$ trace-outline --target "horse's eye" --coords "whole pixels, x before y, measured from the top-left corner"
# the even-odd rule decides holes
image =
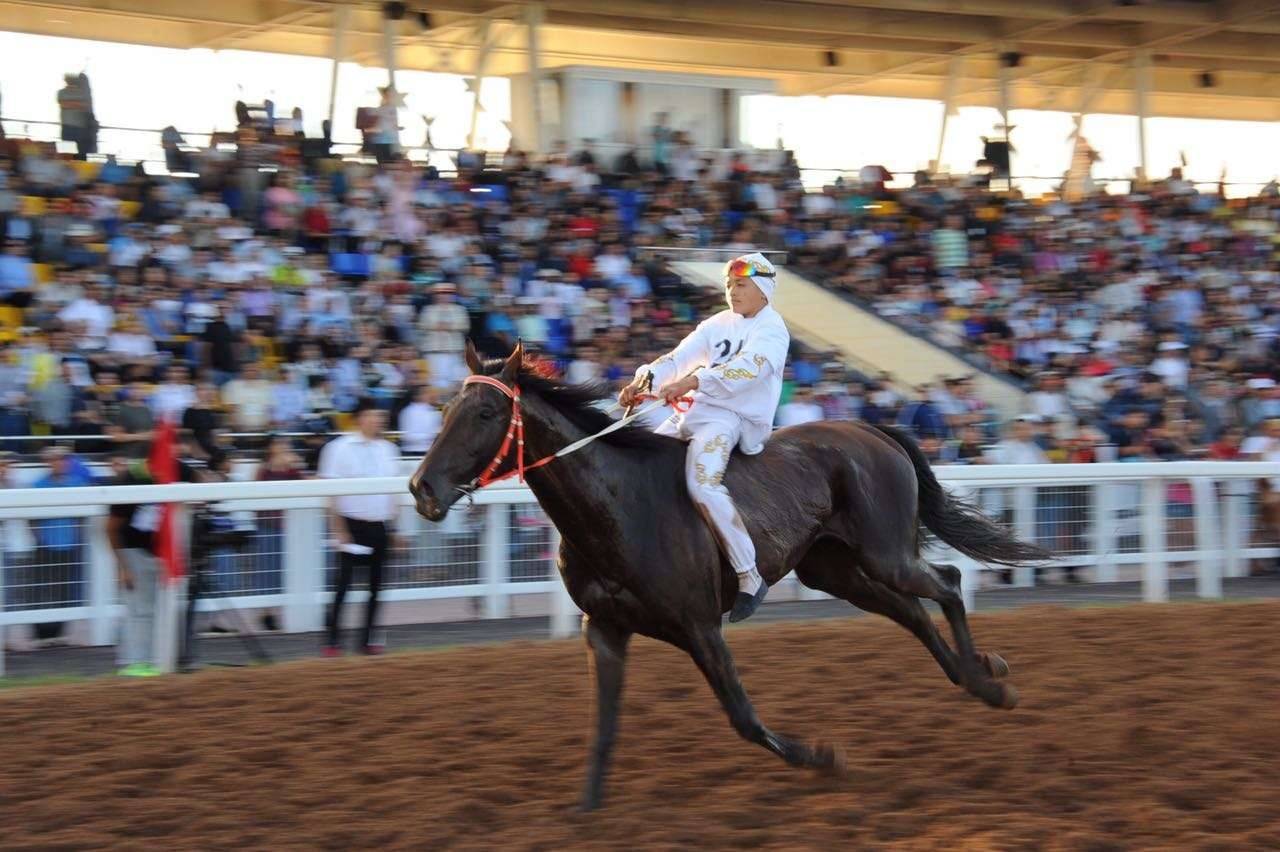
[[[482,407],[479,412],[479,416],[481,419],[490,420],[494,419],[497,415],[496,409],[489,407]]]

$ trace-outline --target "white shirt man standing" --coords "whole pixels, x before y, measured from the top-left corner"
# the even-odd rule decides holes
[[[397,500],[394,494],[336,496],[330,502],[330,525],[339,546],[339,569],[334,600],[327,619],[327,640],[321,654],[328,657],[340,656],[339,633],[342,605],[357,565],[367,565],[370,598],[366,608],[361,647],[364,654],[381,654],[385,646],[374,642],[372,634],[375,625],[384,568],[397,514]],[[398,472],[399,451],[383,437],[387,415],[369,399],[360,399],[354,412],[357,431],[339,437],[325,446],[321,452],[318,469],[319,478],[395,476]]]

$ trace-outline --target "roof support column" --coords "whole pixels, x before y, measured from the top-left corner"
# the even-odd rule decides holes
[[[527,27],[527,51],[532,113],[532,154],[539,155],[543,150],[542,75],[539,41],[539,30],[545,15],[544,3],[530,3],[525,10],[525,20]]]
[[[1001,60],[999,74],[999,110],[1002,128],[1003,141],[1009,143],[1009,118],[1011,95],[1011,86],[1013,69],[1009,63]]]
[[[493,45],[490,38],[491,24],[489,17],[481,20],[477,28],[477,35],[478,47],[474,75],[472,80],[468,82],[468,87],[473,89],[473,100],[467,144],[468,148],[474,149],[476,145],[476,136],[478,116],[480,109],[480,93],[491,49]]]
[[[396,85],[396,47],[395,38],[396,22],[391,16],[384,13],[382,17],[383,50],[388,79],[387,85],[394,91],[398,92]]]
[[[1148,103],[1151,84],[1151,62],[1150,51],[1144,49],[1136,52],[1134,58],[1134,78],[1135,112],[1138,120],[1139,176],[1140,180],[1148,180],[1148,155],[1146,125],[1148,114]]]
[[[940,173],[943,169],[942,157],[947,130],[950,117],[957,112],[955,101],[963,60],[963,56],[955,55],[950,58],[948,65],[948,75],[945,84],[943,102],[943,111],[934,161],[934,170]]]
[[[335,7],[333,13],[332,54],[332,62],[330,88],[328,106],[328,120],[332,129],[335,110],[341,63],[344,57],[344,40],[349,21],[350,7],[344,3]]]

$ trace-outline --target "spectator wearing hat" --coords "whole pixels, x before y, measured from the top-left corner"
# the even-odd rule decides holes
[[[397,513],[397,498],[391,494],[334,497],[331,502],[330,525],[339,548],[339,566],[334,599],[328,615],[324,656],[340,656],[339,634],[342,606],[357,567],[364,566],[368,572],[369,601],[366,608],[360,646],[365,654],[380,654],[385,648],[373,636],[387,555]],[[399,451],[383,437],[387,414],[368,398],[361,398],[354,411],[356,430],[333,440],[321,450],[318,472],[320,478],[389,477],[398,474]]]
[[[452,283],[442,282],[434,287],[432,293],[432,303],[423,308],[418,319],[419,330],[422,334],[421,347],[427,357],[432,383],[438,387],[446,387],[461,379],[464,374],[462,355],[465,344],[465,336],[470,328],[470,319],[465,308],[457,302],[457,289]]]
[[[1189,366],[1186,356],[1187,345],[1179,341],[1163,341],[1157,347],[1159,354],[1150,366],[1151,372],[1159,376],[1165,384],[1172,388],[1185,389],[1187,385]]]
[[[1005,437],[991,448],[986,457],[986,462],[992,464],[1045,464],[1049,461],[1035,439],[1036,433],[1043,420],[1036,414],[1025,414],[1017,417],[1008,426]]]
[[[1264,421],[1280,417],[1280,389],[1275,380],[1269,377],[1255,377],[1246,382],[1247,393],[1241,401],[1241,412],[1243,425],[1251,432],[1257,429]]]

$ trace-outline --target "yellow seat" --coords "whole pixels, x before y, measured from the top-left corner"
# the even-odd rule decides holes
[[[882,216],[891,216],[898,215],[901,211],[901,207],[896,201],[890,200],[880,200],[872,203],[871,207],[875,215]]]
[[[141,203],[137,201],[126,200],[121,202],[120,207],[120,211],[122,218],[129,219],[134,219],[141,208]]]
[[[44,197],[36,196],[22,196],[21,211],[22,215],[28,217],[37,217],[45,214],[48,206],[47,201]]]
[[[6,330],[11,331],[15,331],[23,326],[24,322],[24,313],[22,309],[7,305],[0,305],[0,326]]]
[[[53,280],[54,272],[52,265],[43,263],[37,263],[32,266],[35,277],[38,284],[44,284]]]
[[[88,161],[73,161],[73,167],[77,173],[78,178],[82,183],[95,181],[101,169],[101,164],[96,162]]]

